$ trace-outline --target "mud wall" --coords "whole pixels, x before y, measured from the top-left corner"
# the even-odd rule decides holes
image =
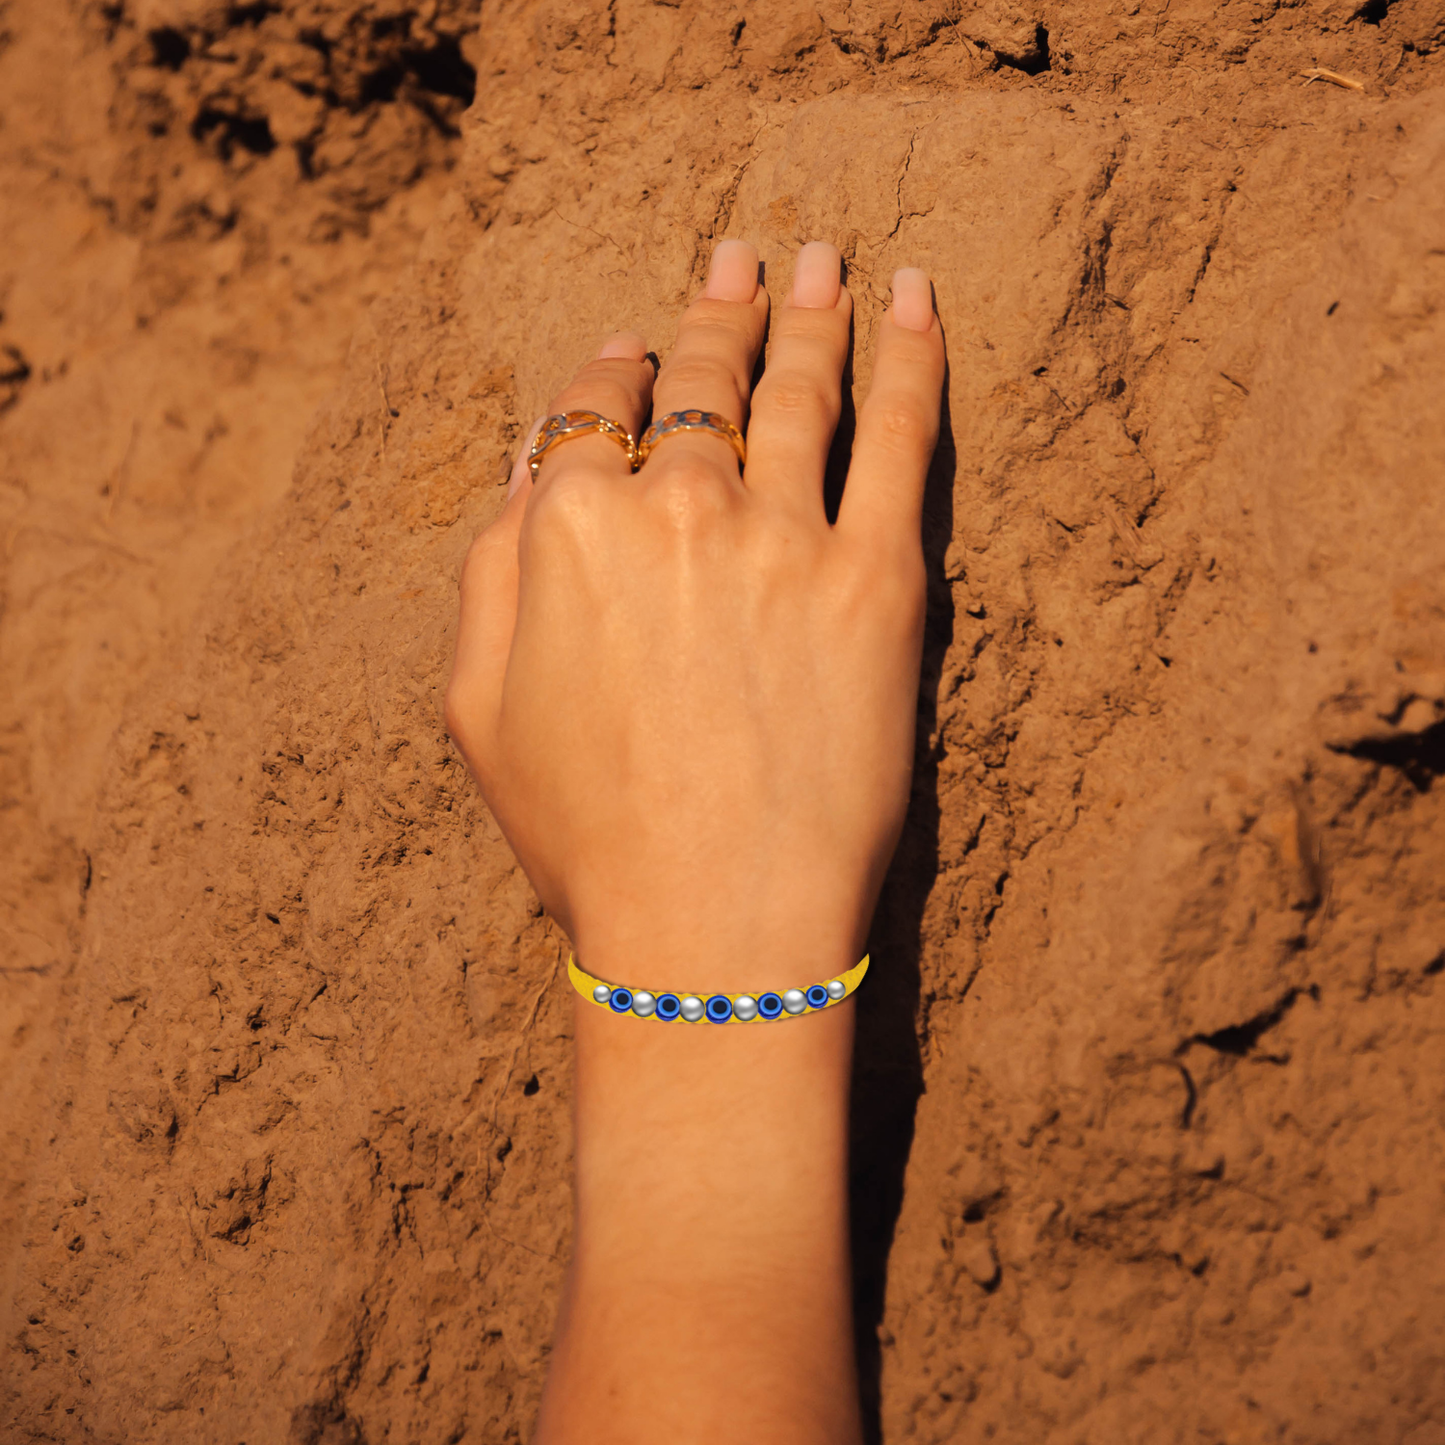
[[[340,374],[349,340],[378,294],[395,288],[435,211],[459,148],[463,96],[425,90],[419,78],[464,91],[469,71],[446,65],[472,44],[477,17],[455,5],[436,7],[429,22],[405,7],[117,5],[12,0],[0,7],[0,633],[0,1038],[0,1280],[9,1279],[34,1148],[41,1145],[64,1011],[56,1012],[80,935],[106,750],[130,698],[146,694],[152,668],[168,672],[221,555],[286,491],[308,420]]]
[[[857,1070],[855,1181],[860,1336],[873,1426],[883,1440],[1445,1442],[1440,1130],[1444,1094],[1445,420],[1438,399],[1445,291],[1445,8],[1428,2],[705,7],[701,5],[484,6],[458,162],[411,271],[355,331],[344,373],[300,444],[293,486],[230,551],[105,753],[52,992],[8,1334],[10,1407],[22,1440],[523,1440],[535,1407],[568,1232],[566,955],[446,741],[440,718],[459,558],[499,504],[509,448],[607,329],[638,325],[660,351],[717,235],[754,239],[779,285],[801,240],[836,239],[857,301],[857,390],[892,267],[928,266],[949,340],[948,421],[926,508],[931,599],[913,810],[877,919]],[[258,100],[276,147],[245,162],[260,173],[299,154]]]

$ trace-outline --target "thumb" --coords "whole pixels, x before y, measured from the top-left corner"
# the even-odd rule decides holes
[[[497,519],[476,538],[467,552],[460,579],[460,612],[453,668],[446,695],[445,714],[447,727],[475,776],[481,781],[499,721],[502,688],[515,625],[518,589],[518,539],[532,489],[528,454],[544,418],[537,418],[518,451],[509,480],[507,501]]]

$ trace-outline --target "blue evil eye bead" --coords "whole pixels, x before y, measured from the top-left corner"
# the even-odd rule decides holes
[[[607,1004],[610,999],[612,991],[608,985],[600,983],[594,988],[592,995],[595,1001],[600,1004]]]
[[[807,1007],[807,1003],[804,993],[798,989],[789,989],[782,994],[782,1006],[791,1015],[797,1015],[803,1013]]]
[[[769,992],[760,996],[757,1001],[758,1012],[766,1020],[776,1019],[783,1011],[783,1000],[777,993]]]
[[[656,1017],[663,1021],[671,1021],[677,1018],[681,1010],[681,1004],[676,995],[666,993],[657,997],[656,1002]]]
[[[733,1007],[731,1000],[725,995],[714,995],[707,1000],[706,1007],[706,1013],[709,1020],[715,1023],[726,1023],[732,1017]]]
[[[839,979],[835,979],[826,984],[826,990],[830,999],[834,1001],[840,1000],[847,994],[847,985]]]
[[[807,989],[805,996],[808,1006],[814,1009],[818,1009],[827,1005],[830,1000],[826,987],[820,984],[815,984]]]
[[[656,1003],[655,996],[644,990],[638,990],[633,993],[632,1000],[632,1010],[635,1015],[644,1018],[649,1017],[653,1014]]]
[[[696,1022],[704,1017],[705,1007],[703,1000],[696,996],[688,995],[681,1000],[680,1009],[682,1018],[689,1022]]]
[[[748,1022],[757,1017],[758,1011],[758,1001],[751,996],[747,995],[742,995],[735,998],[732,1002],[732,1013],[739,1021]]]
[[[630,1011],[632,1007],[632,991],[622,987],[612,989],[610,996],[609,1003],[612,1010],[618,1013],[625,1013]]]

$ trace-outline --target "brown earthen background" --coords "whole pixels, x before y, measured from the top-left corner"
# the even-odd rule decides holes
[[[460,556],[491,515],[517,434],[609,328],[639,325],[661,351],[718,235],[754,239],[779,287],[803,239],[837,240],[857,299],[857,389],[893,266],[927,265],[949,337],[948,431],[931,479],[926,538],[933,573],[914,809],[878,915],[857,1069],[855,1186],[860,1333],[872,1428],[884,1441],[1445,1443],[1445,980],[1445,408],[1445,5],[1438,0],[724,4],[133,0],[111,5],[14,0],[0,9],[0,418],[3,1077],[4,1438],[20,1441],[520,1441],[534,1413],[567,1238],[568,1003],[562,949],[446,740],[439,717]],[[1359,90],[1300,75],[1321,66],[1361,82]]]

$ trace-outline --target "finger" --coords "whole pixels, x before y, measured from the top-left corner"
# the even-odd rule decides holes
[[[720,413],[741,430],[745,426],[752,376],[766,329],[769,297],[758,281],[758,253],[748,242],[726,239],[714,249],[705,290],[682,317],[675,345],[656,380],[653,418],[693,408]],[[668,464],[691,462],[726,469],[727,476],[737,476],[737,458],[727,440],[704,431],[675,434],[659,444],[653,461]]]
[[[586,364],[553,400],[549,415],[578,410],[591,411],[620,424],[636,440],[650,402],[654,375],[644,338],[632,333],[619,333],[605,342],[596,359]],[[543,456],[538,473],[539,484],[568,471],[585,469],[610,475],[629,475],[632,467],[626,450],[615,438],[591,433],[557,443]]]
[[[841,254],[827,242],[811,242],[798,253],[791,295],[775,317],[767,369],[755,395],[748,432],[749,485],[822,515],[823,482],[829,449],[841,412],[841,378],[847,352],[851,319],[851,298],[841,283]]]
[[[460,581],[460,612],[454,662],[444,702],[447,728],[481,781],[499,718],[502,687],[515,625],[518,589],[518,539],[533,486],[528,463],[529,450],[544,418],[538,417],[517,453],[509,480],[507,501],[497,519],[474,540],[465,559]]]
[[[925,272],[910,267],[894,273],[893,302],[880,327],[872,385],[860,414],[853,454],[837,524],[840,533],[850,532],[916,547],[920,534],[924,482],[938,436],[945,353],[941,326],[933,308],[931,286]]]

